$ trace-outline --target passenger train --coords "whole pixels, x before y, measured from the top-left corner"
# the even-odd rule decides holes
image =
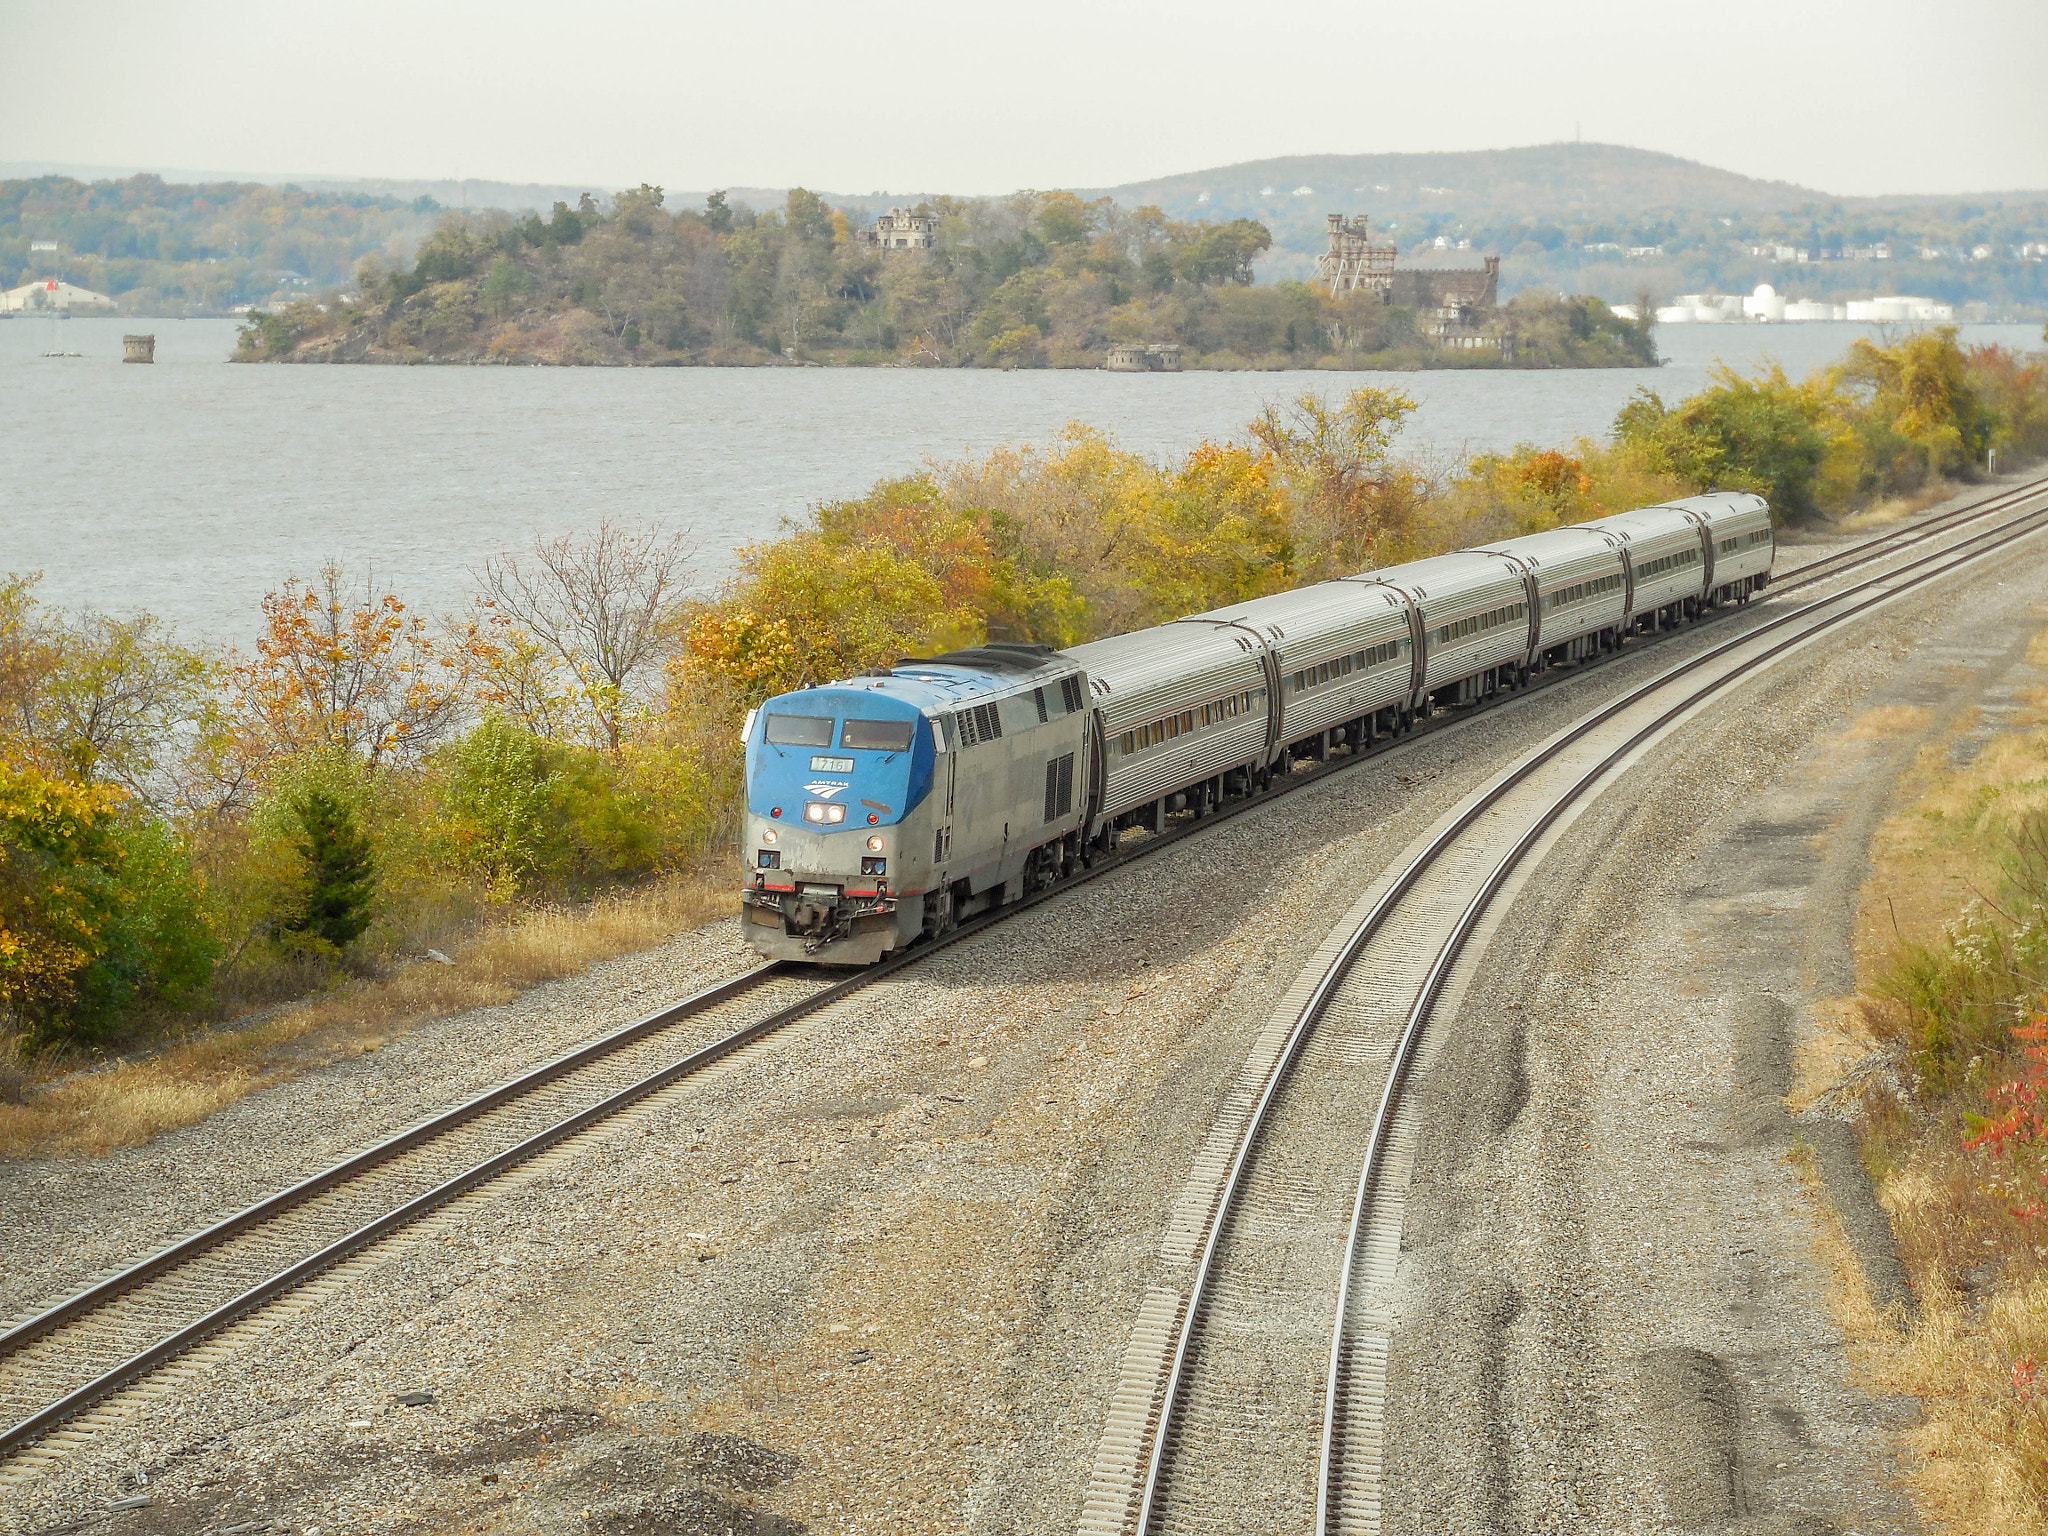
[[[1229,797],[1257,794],[1297,762],[1364,747],[1441,711],[1525,684],[1536,671],[1613,651],[1628,637],[1672,627],[1749,596],[1769,582],[1775,550],[1769,507],[1753,494],[1713,493],[1318,584],[1066,649],[999,641],[772,698],[747,717],[743,927],[751,946],[769,957],[858,967],[1041,888],[1110,850],[1129,827],[1163,831],[1176,812],[1204,816]]]

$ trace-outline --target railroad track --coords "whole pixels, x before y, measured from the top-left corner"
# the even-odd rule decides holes
[[[1594,710],[1474,793],[1365,894],[1280,1006],[1229,1096],[1170,1222],[1161,1259],[1190,1266],[1184,1295],[1162,1286],[1149,1292],[1123,1363],[1079,1527],[1089,1534],[1300,1528],[1312,1472],[1316,1536],[1381,1531],[1385,1384],[1403,1206],[1418,1125],[1405,1087],[1431,1050],[1430,1022],[1442,1000],[1459,992],[1474,937],[1500,918],[1529,856],[1605,783],[1673,724],[1795,648],[1893,599],[2048,529],[2048,488],[2037,482],[1942,523],[1942,533],[2006,512],[2002,522],[1747,628]],[[1922,528],[1862,549],[1860,564],[1889,559],[1928,537]],[[1802,587],[1846,575],[1855,565],[1835,559]]]
[[[325,1271],[546,1150],[924,957],[940,946],[923,946],[849,977],[788,963],[765,966],[730,979],[552,1061],[346,1159],[0,1330],[0,1454],[17,1470],[61,1454],[96,1426],[78,1417]],[[1206,827],[1390,749],[1386,746],[1284,776],[1265,794],[1230,804],[1207,819],[1141,841],[1131,852],[1098,864],[1028,901],[965,924],[943,943],[960,942],[1006,917]],[[1879,559],[1933,534],[1914,524],[1835,555]],[[1943,516],[1941,532],[1997,513],[2038,486]],[[1456,724],[1491,704],[1425,725],[1427,731]],[[1560,668],[1537,686],[1579,674]],[[1808,579],[1802,571],[1773,592]]]
[[[1878,540],[1860,542],[1832,552],[1794,570],[1767,588],[1774,596],[1833,578],[1871,558],[1869,549],[1881,541],[1885,555],[1894,554],[2019,505],[2048,488],[2048,478],[2029,481],[1976,502],[1895,529]]]

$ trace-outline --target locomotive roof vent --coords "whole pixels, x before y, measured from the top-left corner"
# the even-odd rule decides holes
[[[978,670],[1017,672],[1036,671],[1047,665],[1054,654],[1050,646],[1029,643],[993,641],[980,646],[946,653],[928,658],[910,658],[898,665],[949,666]]]

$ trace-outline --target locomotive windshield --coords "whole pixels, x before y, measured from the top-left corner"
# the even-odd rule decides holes
[[[772,744],[828,747],[832,745],[832,735],[835,722],[832,717],[770,713],[765,719],[765,740]]]
[[[892,751],[906,751],[912,744],[914,726],[911,721],[848,718],[842,726],[841,748]]]

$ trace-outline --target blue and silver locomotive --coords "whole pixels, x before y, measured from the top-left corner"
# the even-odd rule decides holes
[[[1078,791],[1092,724],[1080,666],[1048,647],[997,643],[771,699],[749,718],[746,739],[748,881],[743,897],[748,939],[768,956],[857,966],[1057,878],[1080,851],[1081,800]]]
[[[1533,672],[1610,652],[1629,638],[1685,623],[1726,602],[1742,602],[1768,582],[1776,548],[1768,506],[1757,496],[1716,493],[1323,583],[1059,651],[999,641],[771,699],[747,718],[744,933],[765,956],[858,967],[1052,883],[1136,825],[1163,832],[1174,813],[1202,816],[1228,798],[1258,792],[1300,760],[1364,746],[1432,714],[1525,683]]]

